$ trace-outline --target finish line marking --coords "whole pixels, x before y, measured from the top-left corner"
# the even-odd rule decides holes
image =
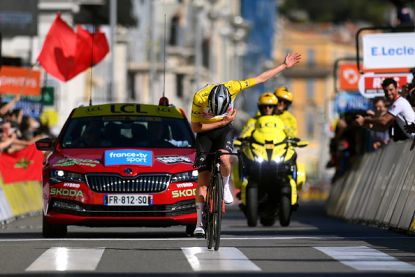
[[[262,236],[260,237],[221,237],[221,240],[230,240],[228,241],[237,240],[296,240],[300,239],[313,240],[346,240],[382,240],[386,239],[387,240],[400,239],[411,240],[415,239],[415,236],[376,236],[372,237],[368,236],[344,237],[332,236],[269,236]],[[8,239],[0,239],[0,242],[20,242],[43,241],[109,241],[107,240],[116,241],[198,241],[202,239],[198,238],[189,237],[185,238],[115,238],[108,237],[104,238],[37,238],[15,239],[14,238]]]
[[[241,251],[236,248],[232,247],[222,247],[217,251],[209,250],[205,247],[183,247],[182,250],[189,263],[192,267],[194,271],[216,271],[214,272],[223,271],[261,271],[261,269],[247,258]]]
[[[411,264],[404,262],[400,261],[397,259],[378,250],[365,246],[357,246],[355,247],[314,247],[314,248],[335,259],[344,264],[357,270],[366,271],[415,271],[415,266]]]
[[[32,263],[25,271],[94,271],[96,268],[102,256],[105,249],[103,248],[76,248],[58,247],[54,247],[47,250]]]

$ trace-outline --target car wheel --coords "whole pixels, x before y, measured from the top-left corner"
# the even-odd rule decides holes
[[[45,216],[43,216],[42,225],[42,233],[43,237],[48,238],[57,238],[66,236],[67,232],[67,226],[65,225],[52,224],[46,221]]]

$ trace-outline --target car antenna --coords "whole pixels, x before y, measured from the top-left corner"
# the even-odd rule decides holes
[[[96,32],[95,24],[92,24],[92,37],[91,50],[91,54],[90,71],[90,83],[89,100],[89,106],[92,106],[92,98],[93,80],[93,59],[94,55],[93,50],[94,52],[94,48],[95,30]]]
[[[164,14],[164,33],[163,52],[163,87],[162,96],[159,100],[159,105],[162,106],[169,106],[169,101],[167,97],[165,97],[166,76],[166,30],[167,26],[166,19],[166,14]]]

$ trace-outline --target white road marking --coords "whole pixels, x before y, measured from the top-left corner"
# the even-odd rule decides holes
[[[76,248],[58,247],[54,247],[47,250],[26,269],[26,271],[94,271],[99,262],[105,249],[103,248]]]
[[[366,246],[357,246],[353,247],[313,247],[316,249],[337,260],[346,265],[358,270],[367,271],[415,271],[415,266],[411,264],[401,261],[380,251],[371,248]]]
[[[182,250],[187,259],[189,263],[192,267],[194,271],[261,271],[261,269],[252,262],[240,251],[236,248],[230,247],[225,247],[221,248],[217,251],[209,250],[205,247],[183,247]]]

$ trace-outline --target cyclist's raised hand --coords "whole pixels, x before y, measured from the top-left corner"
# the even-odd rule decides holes
[[[284,64],[289,68],[300,62],[301,58],[301,55],[298,53],[288,53],[284,60]]]
[[[230,114],[226,115],[223,119],[225,122],[229,123],[235,120],[237,111],[235,110],[237,109],[233,109]]]

